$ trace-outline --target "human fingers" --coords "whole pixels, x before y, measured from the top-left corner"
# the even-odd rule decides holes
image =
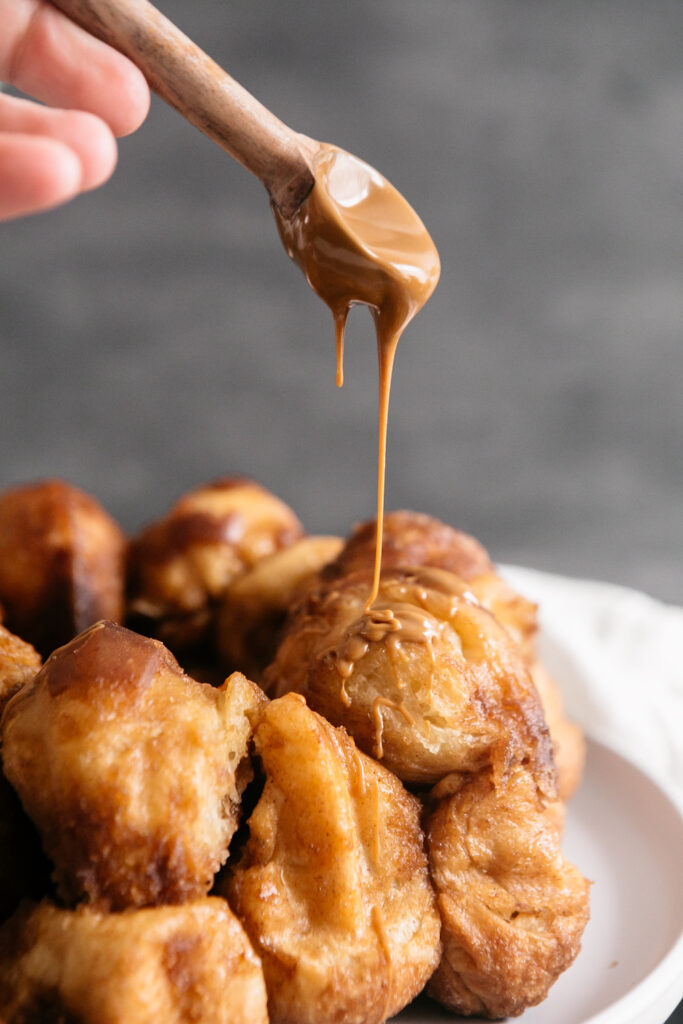
[[[56,139],[38,136],[0,133],[0,220],[8,220],[31,213],[42,211],[63,203],[77,194],[80,188],[81,176],[81,166],[77,156],[66,144]]]
[[[117,159],[116,142],[111,130],[104,121],[92,114],[80,111],[51,109],[28,101],[6,96],[0,96],[0,133],[38,136],[63,142],[76,157],[80,165],[80,178],[79,191],[95,188],[109,178],[115,167]]]
[[[44,0],[0,0],[0,79],[11,83],[24,92],[53,106],[88,111],[103,119],[117,136],[129,134],[141,124],[149,109],[149,89],[141,72],[127,58],[87,33]]]

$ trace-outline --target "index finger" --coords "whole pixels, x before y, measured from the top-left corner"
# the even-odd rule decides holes
[[[129,59],[87,33],[44,0],[0,0],[0,23],[3,27],[0,37],[0,79],[10,83],[29,95],[53,106],[84,110],[97,115],[107,122],[116,136],[125,135],[135,130],[144,119],[149,107],[149,90],[143,75]]]

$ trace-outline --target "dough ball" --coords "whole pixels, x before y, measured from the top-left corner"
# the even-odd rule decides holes
[[[538,631],[537,606],[513,589],[496,570],[488,553],[476,539],[428,515],[409,511],[395,511],[385,515],[382,550],[382,569],[418,566],[446,569],[462,578],[482,606],[492,613],[519,646],[537,687],[552,740],[558,776],[558,792],[565,801],[575,792],[582,778],[585,755],[585,743],[581,729],[566,717],[561,692],[557,684],[538,661],[536,640]],[[358,570],[369,570],[374,564],[376,524],[374,520],[357,527],[337,558],[322,574],[328,580],[338,579]]]
[[[119,528],[97,501],[82,491],[58,479],[8,489],[0,497],[0,599],[6,626],[34,646],[45,656],[100,619],[121,620],[123,615],[125,541]]]
[[[218,690],[187,677],[163,645],[112,623],[100,623],[53,653],[37,676],[10,700],[3,718],[3,756],[5,772],[42,836],[45,850],[54,864],[59,893],[68,902],[84,899],[109,909],[186,901],[205,894],[227,855],[228,845],[238,823],[241,793],[250,775],[247,747],[251,728],[246,714],[264,699],[253,683],[236,673]]]
[[[208,898],[181,906],[130,910],[117,914],[102,913],[84,906],[72,912],[47,903],[23,908],[0,932],[0,1018],[11,1024],[58,1024],[75,1021],[86,1024],[268,1024],[265,989],[261,967],[239,923],[222,899]]]
[[[151,524],[130,542],[128,564],[129,611],[132,624],[164,641],[174,650],[182,650],[211,641],[217,603],[234,578],[266,557],[292,544],[303,532],[298,518],[286,504],[255,482],[239,478],[227,478],[200,488],[183,496],[164,517]]]
[[[289,622],[275,659],[263,675],[265,688],[277,696],[292,690],[304,694],[311,707],[337,725],[344,725],[363,751],[377,758],[407,783],[433,784],[450,771],[475,771],[492,764],[501,775],[513,761],[528,759],[548,790],[554,792],[555,782],[549,738],[539,699],[519,650],[504,628],[474,598],[465,582],[446,570],[418,568],[411,570],[389,570],[383,573],[377,599],[370,609],[365,609],[371,583],[369,574],[363,572],[328,583],[309,595]]]
[[[249,838],[240,861],[231,870],[226,887],[230,901],[263,961],[272,1024],[317,1024],[324,1020],[340,1024],[379,1024],[398,1011],[422,989],[440,957],[439,922],[424,853],[419,804],[391,773],[358,751],[348,736],[308,709],[302,697],[290,694],[265,706],[258,714],[253,738],[266,780],[264,790],[249,820]]]
[[[588,882],[562,855],[557,817],[526,767],[518,764],[501,784],[488,769],[476,775],[454,775],[442,780],[432,795],[433,809],[425,820],[432,878],[439,896],[444,950],[441,964],[429,983],[427,992],[455,1013],[496,1018],[517,1015],[543,1000],[554,981],[572,963],[580,948],[581,936],[589,916]]]

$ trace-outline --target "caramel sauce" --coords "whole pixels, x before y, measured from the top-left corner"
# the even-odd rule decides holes
[[[376,696],[373,702],[373,716],[375,724],[375,756],[377,760],[382,760],[384,751],[383,746],[383,739],[384,725],[380,709],[383,705],[401,713],[409,726],[415,726],[415,720],[408,710],[403,701],[397,702],[382,696]]]
[[[290,257],[300,266],[313,289],[331,309],[335,325],[338,386],[343,384],[344,331],[350,307],[361,303],[371,308],[376,330],[379,370],[379,407],[376,544],[373,583],[366,610],[372,606],[377,597],[381,565],[388,413],[392,373],[397,343],[405,327],[427,301],[439,280],[440,262],[436,248],[423,223],[401,194],[368,164],[336,147],[323,144],[313,158],[314,188],[292,219],[286,219],[273,207],[282,241]]]
[[[462,604],[479,604],[465,584],[447,571],[430,567],[422,567],[407,573],[394,570],[383,576],[381,602],[365,608],[364,613],[346,624],[323,654],[331,658],[341,679],[340,699],[347,708],[352,702],[345,685],[353,673],[355,664],[366,655],[372,644],[384,643],[398,690],[403,689],[403,679],[398,667],[410,657],[404,645],[417,644],[426,647],[431,662],[432,678],[436,668],[434,649],[441,631],[447,623],[455,619]],[[376,701],[373,710],[377,737],[376,748],[382,750],[381,733],[384,728]],[[409,714],[403,704],[385,700],[384,704],[400,711],[408,722]],[[431,703],[431,680],[428,699]]]
[[[366,796],[368,784],[363,760],[358,751],[355,751],[355,756],[352,761],[352,770],[351,774],[352,788],[355,788],[361,798]]]
[[[362,627],[362,635],[370,642],[380,642],[390,635],[401,629],[402,625],[391,607],[368,609]]]
[[[352,796],[356,795],[366,801],[372,794],[373,804],[371,853],[373,864],[377,870],[381,870],[382,864],[382,830],[380,822],[381,797],[379,782],[374,773],[368,778],[365,769],[364,755],[356,749],[349,773]]]

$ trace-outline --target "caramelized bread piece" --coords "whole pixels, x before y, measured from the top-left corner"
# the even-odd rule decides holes
[[[524,765],[517,765],[501,785],[490,771],[446,777],[433,791],[426,823],[431,875],[439,895],[444,951],[440,966],[428,985],[428,993],[456,1013],[493,1017],[515,1016],[544,999],[551,985],[576,957],[589,915],[587,880],[562,856],[557,815]]]
[[[267,1024],[266,995],[261,967],[239,923],[223,900],[209,897],[183,906],[131,910],[116,914],[101,913],[85,906],[70,912],[47,903],[24,907],[0,932],[0,1018],[10,1024],[65,1024],[77,1021],[81,1024]]]
[[[5,491],[0,497],[0,599],[7,627],[33,645],[45,656],[100,619],[122,620],[123,610],[125,540],[119,528],[97,501],[82,491],[60,480],[50,480]]]
[[[302,697],[290,694],[265,706],[257,715],[254,738],[265,776],[265,788],[249,820],[249,838],[239,864],[231,869],[226,889],[232,905],[262,959],[268,994],[270,1019],[273,1024],[319,1024],[322,1020],[343,1024],[379,1024],[398,1011],[424,987],[440,956],[439,921],[428,873],[419,820],[420,806],[392,774],[358,751],[347,735],[308,709]]]
[[[240,795],[250,775],[247,747],[251,729],[247,715],[264,699],[255,685],[236,673],[219,690],[186,677],[164,646],[111,623],[99,623],[53,654],[35,678],[21,689],[8,704],[3,719],[3,755],[5,772],[42,835],[45,850],[53,861],[60,895],[68,902],[83,899],[110,909],[187,901],[205,894],[224,859],[239,819]]]
[[[425,514],[403,510],[388,513],[385,518],[382,551],[382,569],[420,566],[446,569],[462,578],[478,601],[503,625],[521,649],[538,690],[553,744],[558,776],[558,792],[565,801],[573,794],[581,780],[585,758],[585,744],[581,729],[566,717],[560,689],[538,661],[536,645],[537,625],[537,606],[515,591],[497,572],[488,553],[475,538]],[[374,519],[357,527],[334,562],[324,570],[323,577],[333,581],[356,571],[371,568],[374,560],[376,525]]]
[[[286,504],[255,482],[240,478],[227,478],[202,487],[183,496],[164,517],[154,522],[133,539],[129,547],[128,570],[129,612],[135,625],[164,641],[174,650],[182,650],[211,641],[216,606],[231,581],[243,571],[269,555],[288,546],[302,535],[302,526],[294,513]]]
[[[365,606],[370,588],[370,574],[362,572],[331,582],[310,594],[290,621],[275,660],[264,674],[264,686],[276,696],[291,690],[305,694],[310,706],[336,725],[344,725],[364,752],[375,756],[407,783],[433,784],[450,771],[474,771],[491,764],[501,777],[512,763],[528,760],[545,789],[553,793],[555,785],[549,738],[540,702],[518,647],[492,615],[477,602],[462,579],[445,570],[419,568],[412,571],[390,570],[383,573],[377,600],[367,612]]]

